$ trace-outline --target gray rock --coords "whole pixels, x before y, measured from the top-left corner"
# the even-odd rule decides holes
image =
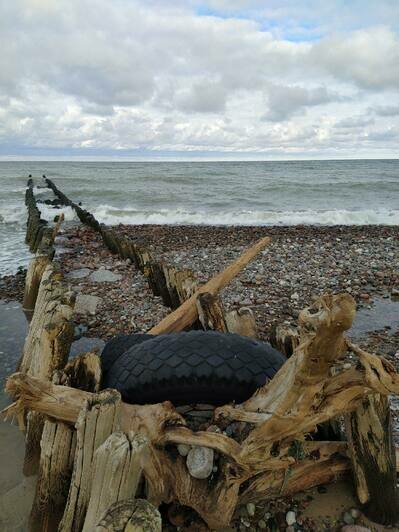
[[[198,479],[204,479],[210,476],[212,472],[213,466],[214,453],[213,449],[202,447],[196,446],[191,449],[188,454],[186,461],[187,467],[191,476]]]
[[[248,503],[246,506],[246,508],[248,516],[253,517],[255,514],[256,507],[254,503]]]
[[[89,278],[91,282],[101,283],[104,282],[115,282],[121,279],[123,277],[119,274],[116,274],[109,270],[103,269],[100,268],[99,270],[95,271],[91,274]]]
[[[88,314],[95,315],[98,304],[102,301],[101,297],[83,294],[78,294],[76,298],[75,307],[75,312],[81,314]]]
[[[350,512],[344,512],[343,516],[342,517],[343,521],[348,525],[353,525],[355,521]]]
[[[177,447],[178,451],[181,456],[187,456],[191,448],[191,446],[184,444],[178,444]]]
[[[73,270],[69,272],[65,275],[65,278],[70,279],[81,279],[87,277],[91,272],[92,271],[88,268],[80,268],[82,269]]]

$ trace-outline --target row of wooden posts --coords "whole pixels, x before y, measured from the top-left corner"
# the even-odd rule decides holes
[[[54,240],[62,222],[62,216],[54,226],[42,222],[33,191],[33,181],[29,180],[27,191],[28,218],[26,239],[36,251],[29,265],[26,280],[23,307],[29,314],[30,324],[22,355],[17,369],[22,378],[30,378],[96,394],[82,411],[80,424],[73,425],[47,417],[31,408],[18,418],[26,433],[26,443],[23,469],[26,476],[38,475],[37,485],[28,525],[29,532],[65,532],[85,530],[99,532],[117,530],[161,532],[161,518],[157,509],[145,500],[134,499],[141,476],[140,457],[144,448],[142,443],[130,433],[118,432],[118,409],[121,404],[120,394],[116,391],[100,392],[101,378],[101,360],[95,352],[84,353],[67,362],[74,335],[73,319],[75,296],[64,281],[58,263],[54,261]],[[106,477],[108,492],[95,492],[104,483]],[[102,422],[96,433],[97,417]],[[114,470],[116,463],[119,468],[119,476]],[[95,478],[90,478],[93,469]]]
[[[63,204],[74,209],[80,221],[100,234],[105,245],[112,253],[116,254],[123,260],[129,259],[136,268],[144,274],[150,288],[155,296],[160,296],[165,306],[174,310],[178,308],[198,290],[200,286],[191,269],[178,269],[160,260],[156,259],[144,242],[135,240],[119,233],[115,228],[109,227],[98,222],[92,213],[84,209],[69,198],[58,188],[52,180],[46,178],[46,184]],[[196,326],[205,329],[218,329],[224,332],[231,332],[256,337],[256,326],[253,313],[249,308],[245,308],[224,312],[219,300],[210,293],[201,295],[197,304],[199,311],[199,321]]]
[[[351,344],[344,336],[355,315],[355,303],[351,295],[324,296],[300,314],[299,326],[292,338],[293,353],[272,381],[242,405],[226,405],[215,410],[213,423],[223,429],[229,422],[248,423],[248,436],[240,443],[220,432],[192,432],[170,403],[143,406],[124,404],[116,390],[100,391],[101,365],[97,354],[88,353],[66,363],[72,336],[73,296],[64,284],[56,264],[48,259],[39,285],[34,312],[18,373],[9,378],[7,389],[17,401],[6,410],[24,422],[27,410],[27,443],[25,473],[40,472],[30,523],[30,531],[124,530],[128,520],[147,519],[146,530],[160,530],[161,520],[156,507],[163,502],[177,501],[196,510],[211,528],[227,527],[238,505],[295,493],[340,477],[351,469],[360,501],[373,520],[392,524],[399,516],[398,494],[396,484],[395,451],[392,441],[387,395],[399,393],[399,376],[390,363]],[[226,331],[226,319],[216,295],[270,240],[265,239],[256,244],[234,263],[203,286],[152,330],[152,334],[182,330],[200,318],[205,327]],[[213,482],[191,478],[183,457],[170,449],[179,444],[209,447],[222,456]],[[304,437],[320,424],[345,415],[348,441],[309,441]],[[348,348],[357,360],[348,370],[340,359]],[[281,346],[288,345],[288,335],[277,333]],[[146,497],[147,501],[133,499],[137,495]],[[124,522],[117,528],[118,519]],[[293,448],[302,450],[293,454]]]
[[[121,234],[116,230],[98,222],[92,213],[84,209],[66,196],[50,179],[46,178],[46,184],[63,204],[74,209],[80,221],[100,234],[105,245],[112,253],[116,254],[123,260],[129,259],[145,276],[150,288],[155,295],[161,297],[164,305],[169,308],[176,309],[197,290],[199,286],[192,270],[188,269],[179,270],[161,261],[155,259],[145,243],[136,241]]]
[[[34,192],[34,183],[31,177],[28,181],[25,196],[25,202],[28,212],[26,236],[25,241],[31,252],[35,253],[39,247],[45,231],[48,229],[48,222],[41,218],[41,212],[38,207]]]
[[[38,474],[37,488],[29,521],[29,530],[33,532],[58,530],[93,530],[98,525],[98,530],[112,530],[120,519],[137,523],[144,519],[148,522],[144,530],[157,530],[160,525],[160,517],[156,509],[145,501],[133,499],[141,472],[138,461],[145,448],[143,441],[137,446],[133,434],[116,432],[117,425],[104,423],[104,412],[111,401],[120,406],[120,395],[101,392],[90,407],[101,412],[102,434],[93,449],[99,448],[98,459],[107,472],[107,481],[116,464],[130,458],[134,471],[123,467],[120,471],[124,481],[113,471],[109,494],[96,494],[93,502],[89,508],[91,479],[87,471],[80,473],[75,470],[74,463],[80,463],[89,441],[83,442],[77,449],[77,440],[88,432],[87,425],[91,421],[85,419],[81,431],[63,422],[54,422],[33,409],[28,412],[25,420],[26,428],[26,447],[24,463],[24,475]],[[54,252],[54,240],[62,222],[62,215],[54,226],[47,225],[28,268],[24,298],[24,309],[32,315],[28,334],[18,369],[23,375],[93,393],[99,393],[101,378],[101,363],[96,353],[86,353],[67,363],[68,355],[73,339],[73,319],[74,295],[63,281],[58,262],[53,262]],[[204,328],[220,328],[223,320],[223,329],[227,330],[227,322],[231,329],[255,335],[253,314],[244,312],[224,316],[214,297],[208,292],[200,295],[198,307]],[[189,297],[189,291],[184,290],[188,277],[174,269],[166,267],[166,271],[171,280],[166,301],[170,306],[177,307],[180,301]],[[118,238],[115,232],[102,226],[104,241],[110,249],[126,259],[126,239]],[[143,247],[131,250],[129,256],[135,258],[134,262],[144,274],[152,264],[148,251]],[[29,199],[28,213],[32,208],[39,213],[38,224],[27,223],[27,238],[40,223],[40,214],[33,192],[33,182],[28,182]],[[94,218],[81,212],[79,217],[86,222]],[[88,457],[86,451],[85,460],[94,465],[94,454]],[[99,464],[94,470],[104,473]],[[65,204],[65,196],[58,192]],[[70,489],[79,490],[79,496]],[[99,486],[98,479],[92,485]],[[212,308],[220,310],[217,314]]]

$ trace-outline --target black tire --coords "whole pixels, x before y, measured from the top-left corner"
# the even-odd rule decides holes
[[[119,357],[130,348],[135,345],[137,345],[149,339],[154,338],[152,335],[144,334],[119,334],[106,343],[101,354],[101,362],[104,379],[104,376]]]
[[[124,402],[140,404],[155,403],[170,400],[176,406],[185,404],[204,403],[216,405],[224,404],[232,401],[241,402],[249,398],[257,388],[272,378],[285,361],[285,357],[269,345],[252,339],[234,334],[225,334],[213,331],[192,331],[156,336],[130,348],[117,359],[105,375],[103,386],[120,390]]]

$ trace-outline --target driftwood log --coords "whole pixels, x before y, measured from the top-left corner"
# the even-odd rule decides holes
[[[248,423],[248,435],[239,442],[221,433],[192,431],[187,427],[184,419],[169,402],[156,405],[133,405],[121,404],[121,431],[140,433],[149,440],[148,453],[143,464],[148,500],[156,506],[163,502],[177,501],[196,510],[212,529],[228,526],[237,504],[288,495],[338,478],[349,469],[346,442],[324,442],[308,441],[307,435],[313,432],[318,424],[356,410],[366,398],[377,393],[385,396],[399,393],[399,376],[388,361],[361,350],[347,341],[343,333],[350,328],[355,312],[355,302],[349,294],[324,296],[299,315],[300,342],[293,355],[278,372],[272,381],[257,391],[250,399],[239,405],[227,405],[216,409],[212,423],[223,429],[234,420]],[[34,409],[47,416],[75,423],[82,408],[93,397],[90,393],[54,384],[22,374],[15,374],[8,379],[6,390],[17,399],[15,403],[6,409],[6,413],[19,415],[24,409]],[[219,456],[216,473],[209,479],[199,480],[189,474],[184,457],[172,449],[178,444],[212,448]],[[357,358],[349,369],[342,359],[349,348]]]

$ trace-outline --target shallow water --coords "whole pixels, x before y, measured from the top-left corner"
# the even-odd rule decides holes
[[[0,408],[9,402],[4,390],[5,381],[7,377],[16,371],[17,365],[23,350],[26,335],[28,331],[28,323],[20,303],[14,301],[8,302],[0,301]],[[95,348],[100,352],[105,343],[100,338],[88,338],[83,337],[73,342],[70,352],[70,358]]]
[[[362,308],[358,310],[352,327],[348,335],[353,338],[359,338],[364,336],[369,332],[378,331],[385,328],[389,334],[395,333],[399,327],[399,301],[397,300],[386,298],[376,298],[370,306],[372,308]]]
[[[399,160],[348,160],[344,161],[216,162],[38,162],[0,162],[0,273],[15,271],[17,265],[26,264],[28,253],[23,243],[26,220],[24,197],[28,174],[34,175],[36,185],[43,186],[41,175],[46,173],[73,201],[79,201],[103,223],[148,224],[283,225],[304,224],[344,225],[373,224],[399,225]],[[44,218],[51,218],[60,212],[41,203],[40,208]],[[53,198],[47,188],[35,188],[38,199]],[[66,220],[75,215],[68,207],[65,211]]]
[[[6,397],[3,391],[6,378],[15,371],[22,352],[26,334],[28,329],[28,324],[20,303],[14,301],[6,302],[0,301],[0,405],[4,405],[7,401]]]

